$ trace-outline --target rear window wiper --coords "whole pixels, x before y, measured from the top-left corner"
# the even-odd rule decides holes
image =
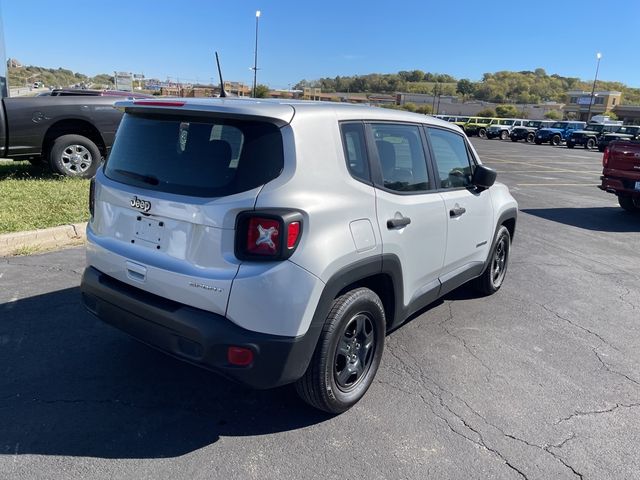
[[[113,170],[119,174],[138,180],[151,185],[157,185],[160,183],[158,178],[154,177],[154,176],[142,174],[126,170],[118,169]]]

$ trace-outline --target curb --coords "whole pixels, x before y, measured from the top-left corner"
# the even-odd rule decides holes
[[[18,253],[22,250],[28,250],[53,249],[71,245],[78,245],[84,242],[86,238],[86,230],[87,222],[82,223],[66,225],[44,229],[4,234],[0,235],[0,257],[12,255]]]

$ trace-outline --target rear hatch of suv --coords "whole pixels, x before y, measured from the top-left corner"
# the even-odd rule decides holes
[[[120,125],[115,143],[104,168],[97,174],[93,194],[93,213],[88,230],[89,241],[87,255],[88,264],[117,280],[174,301],[223,315],[226,310],[232,282],[241,262],[234,256],[235,224],[238,213],[253,209],[261,187],[281,174],[284,164],[283,139],[279,128],[291,118],[293,111],[290,106],[278,106],[276,118],[263,118],[224,111],[195,111],[184,108],[129,108]]]

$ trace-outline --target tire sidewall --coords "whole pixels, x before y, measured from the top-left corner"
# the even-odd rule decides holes
[[[53,172],[64,176],[82,178],[90,178],[94,176],[102,161],[102,156],[98,148],[94,142],[84,136],[71,134],[60,136],[54,141],[49,154],[49,163]],[[69,172],[64,166],[61,160],[61,156],[65,149],[71,145],[81,145],[89,151],[92,157],[92,162],[90,167],[84,172],[75,174]]]
[[[493,291],[498,291],[504,282],[508,268],[510,257],[510,235],[508,229],[503,226],[498,231],[491,254],[489,266],[490,275],[489,276],[489,280],[491,283],[491,287]],[[505,241],[505,262],[500,282],[497,286],[493,280],[493,273],[492,268],[498,245],[504,237]]]

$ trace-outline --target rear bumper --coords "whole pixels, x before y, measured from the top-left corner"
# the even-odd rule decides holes
[[[640,198],[640,190],[635,190],[635,180],[618,178],[605,175],[601,177],[601,185],[597,186],[602,190],[617,195],[629,196],[631,197]]]
[[[321,325],[312,324],[307,333],[298,337],[289,337],[270,335],[243,329],[222,316],[163,298],[128,285],[102,273],[93,267],[88,267],[83,274],[81,288],[83,303],[90,312],[102,320],[141,341],[164,352],[183,360],[214,371],[253,388],[269,388],[293,382],[303,375],[314,351],[320,332]],[[227,350],[229,346],[238,346],[252,349],[254,356],[252,364],[246,367],[237,367],[227,362]]]

